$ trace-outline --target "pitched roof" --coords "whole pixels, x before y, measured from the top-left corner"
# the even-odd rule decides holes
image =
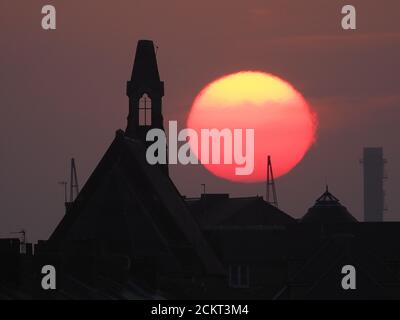
[[[310,208],[300,221],[307,223],[342,223],[357,222],[357,219],[352,216],[345,206],[341,204],[338,198],[337,198],[329,192],[328,188],[327,186],[325,191],[316,201],[313,207]]]
[[[190,210],[195,216],[197,221],[204,227],[211,227],[225,225],[237,225],[241,226],[258,225],[278,225],[296,222],[294,219],[279,209],[265,201],[260,196],[248,197],[230,198],[228,194],[202,194],[201,199],[187,199],[186,202]]]
[[[49,244],[54,248],[60,248],[67,242],[71,240],[97,239],[101,241],[106,238],[112,241],[118,241],[119,245],[123,244],[125,252],[142,249],[146,254],[146,247],[151,249],[158,248],[160,241],[168,249],[170,253],[182,259],[198,259],[197,263],[201,264],[208,273],[221,274],[223,271],[219,261],[209,247],[198,226],[187,209],[177,189],[170,179],[159,167],[148,164],[145,157],[145,149],[141,141],[132,139],[125,136],[123,131],[119,130],[113,142],[79,194],[75,201],[49,239]],[[158,235],[156,239],[145,230],[149,230]]]

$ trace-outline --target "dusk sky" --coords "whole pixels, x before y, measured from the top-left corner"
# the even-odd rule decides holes
[[[257,70],[274,74],[292,84],[305,98],[318,116],[319,122],[316,141],[304,158],[291,172],[276,181],[280,208],[294,217],[301,217],[324,190],[326,184],[357,219],[363,220],[363,184],[361,160],[363,147],[383,146],[387,161],[386,201],[389,209],[385,215],[385,221],[400,220],[400,203],[398,199],[400,172],[399,122],[400,118],[400,2],[396,0],[358,0],[257,1],[207,0],[198,1],[102,0],[70,1],[0,0],[0,216],[0,237],[11,237],[10,232],[26,228],[28,240],[46,239],[64,214],[64,190],[57,182],[68,179],[69,159],[75,156],[80,186],[84,184],[115,136],[116,129],[125,129],[128,110],[128,99],[125,94],[126,82],[130,77],[137,40],[152,39],[158,47],[157,56],[160,75],[165,84],[163,107],[164,121],[176,120],[183,129],[192,101],[204,86],[221,76],[243,70]],[[192,197],[198,197],[204,182],[209,193],[229,193],[233,196],[265,195],[264,183],[248,184],[234,183],[215,177],[200,165],[175,165],[170,167],[171,176],[182,194]],[[41,27],[41,7],[46,4],[55,5],[57,12],[57,31],[44,31]],[[357,30],[342,30],[341,25],[341,7],[350,3],[357,9]]]

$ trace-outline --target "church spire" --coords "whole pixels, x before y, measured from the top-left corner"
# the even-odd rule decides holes
[[[126,93],[129,98],[129,113],[127,119],[127,126],[125,135],[130,138],[142,141],[146,147],[153,142],[146,142],[146,136],[149,130],[154,129],[160,129],[164,131],[162,109],[162,98],[164,95],[164,83],[160,79],[154,46],[153,42],[149,40],[139,40],[137,46],[131,78],[127,83]],[[160,164],[161,168],[168,174],[168,164]]]
[[[131,77],[131,81],[135,83],[141,83],[142,85],[146,85],[151,86],[160,82],[160,78],[159,74],[154,46],[153,42],[149,40],[138,40],[137,48],[134,63]]]
[[[162,98],[164,95],[164,83],[160,80],[154,46],[153,42],[149,40],[139,40],[137,46],[134,63],[131,76],[131,80],[127,82],[127,88],[126,93],[129,98],[129,107],[128,122],[126,131],[126,135],[132,138],[144,141],[148,130],[154,128],[158,128],[164,130],[163,126],[162,105]]]

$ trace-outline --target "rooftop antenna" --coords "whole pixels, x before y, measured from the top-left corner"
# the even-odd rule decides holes
[[[70,202],[73,202],[76,196],[78,195],[79,191],[79,187],[78,183],[76,167],[74,158],[71,159],[70,178]],[[74,190],[76,194],[74,195]]]
[[[278,208],[278,203],[277,199],[276,188],[273,173],[271,160],[271,156],[269,155],[268,154],[267,161],[267,172],[266,193],[266,201],[272,205],[273,205]]]

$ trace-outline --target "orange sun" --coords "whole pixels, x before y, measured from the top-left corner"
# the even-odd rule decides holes
[[[224,76],[210,83],[198,94],[193,103],[187,121],[187,127],[196,131],[199,136],[202,129],[243,129],[254,129],[254,171],[249,175],[239,175],[235,173],[236,164],[203,164],[210,172],[217,176],[231,181],[244,182],[251,182],[266,181],[267,156],[271,155],[275,178],[284,175],[294,168],[302,159],[307,151],[314,142],[316,130],[316,116],[300,93],[293,88],[289,83],[273,75],[256,71],[244,71]],[[192,149],[198,159],[203,163],[200,150]]]

